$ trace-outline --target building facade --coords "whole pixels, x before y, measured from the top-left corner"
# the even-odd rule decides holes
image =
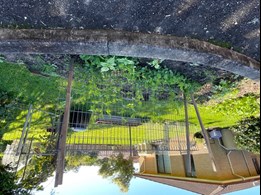
[[[151,150],[154,146],[150,144],[146,144],[139,154],[140,172],[136,175],[139,177],[149,177],[150,180],[154,180],[158,182],[162,181],[164,179],[168,179],[166,184],[171,185],[171,180],[180,181],[198,182],[207,184],[211,183],[217,185],[231,185],[238,181],[240,183],[248,181],[259,181],[260,177],[260,156],[237,148],[234,139],[233,133],[227,129],[223,129],[218,132],[220,136],[212,138],[211,132],[209,132],[209,140],[212,154],[214,158],[211,158],[209,151],[204,143],[205,142],[196,143],[196,149],[190,151],[190,167],[188,170],[187,167],[188,161],[186,160],[188,156],[186,150],[174,151],[158,151],[156,147],[155,151]]]

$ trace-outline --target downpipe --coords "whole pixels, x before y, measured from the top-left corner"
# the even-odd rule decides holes
[[[219,145],[228,153],[226,155],[229,162],[230,168],[232,172],[233,175],[242,179],[242,181],[245,181],[246,180],[245,177],[235,173],[231,160],[230,155],[232,152],[233,151],[241,151],[237,149],[229,149],[222,145],[219,139],[218,140]],[[249,169],[248,166],[244,153],[243,152],[244,159],[248,169]]]

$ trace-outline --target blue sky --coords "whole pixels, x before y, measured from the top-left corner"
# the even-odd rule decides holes
[[[81,167],[78,173],[71,171],[65,174],[64,175],[64,180],[62,185],[54,189],[54,177],[47,179],[49,180],[43,184],[46,190],[42,191],[33,193],[36,195],[48,195],[52,192],[56,195],[111,195],[109,194],[118,195],[138,195],[142,194],[147,195],[175,195],[173,194],[182,195],[195,195],[195,193],[190,192],[169,186],[146,180],[138,178],[136,178],[131,181],[130,188],[128,193],[122,193],[119,189],[119,187],[112,183],[108,179],[104,179],[97,174],[99,167]],[[249,195],[247,194],[256,195],[260,194],[260,187],[257,187],[246,190],[242,191],[228,194],[231,195]]]

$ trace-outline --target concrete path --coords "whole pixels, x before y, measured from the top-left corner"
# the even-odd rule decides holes
[[[259,61],[260,59],[260,46],[259,42],[260,36],[260,1],[258,0],[40,0],[0,0],[0,27],[21,28],[68,29],[99,29],[160,34],[194,38],[207,41],[214,42],[219,45],[230,47]]]

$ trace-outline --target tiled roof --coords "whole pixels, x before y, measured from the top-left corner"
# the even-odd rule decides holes
[[[135,176],[141,178],[160,183],[168,185],[186,190],[200,194],[207,195],[219,195],[237,191],[250,188],[256,186],[260,185],[260,179],[252,179],[239,182],[222,185],[210,183],[194,181],[190,181],[180,180],[173,178],[165,178],[157,176],[136,174]]]

